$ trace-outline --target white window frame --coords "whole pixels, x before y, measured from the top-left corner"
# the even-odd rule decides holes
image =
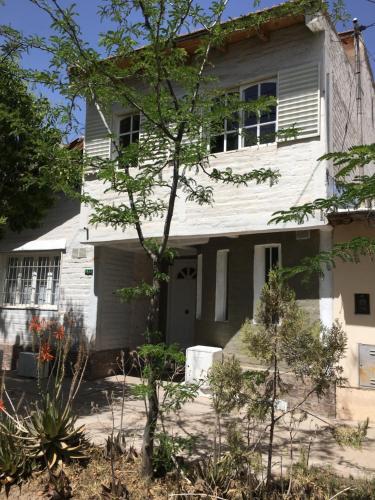
[[[254,252],[253,275],[253,319],[256,313],[260,298],[262,289],[266,282],[265,277],[265,271],[266,267],[265,258],[265,250],[268,248],[278,248],[278,267],[281,267],[282,263],[282,247],[280,243],[271,243],[267,244],[254,245]]]
[[[264,146],[276,143],[276,134],[278,130],[278,101],[276,104],[276,116],[274,121],[264,122],[260,122],[260,117],[258,116],[257,120],[257,124],[246,126],[244,125],[245,121],[245,111],[242,111],[241,115],[240,128],[240,133],[239,135],[241,143],[241,148],[246,148]],[[272,77],[270,78],[262,79],[262,80],[244,85],[240,86],[241,100],[245,100],[243,99],[244,93],[248,88],[258,86],[258,99],[259,97],[260,85],[267,83],[276,83],[276,101],[278,98],[278,82],[277,77]],[[275,124],[275,137],[274,141],[265,143],[260,143],[260,127]],[[242,132],[247,129],[256,129],[257,139],[257,144],[252,145],[248,146],[244,146],[245,134]]]
[[[132,144],[134,142],[138,142],[140,137],[141,123],[141,117],[140,113],[132,112],[134,113],[129,113],[122,115],[118,117],[118,123],[117,127],[118,133],[118,144],[121,145],[121,138],[126,136],[130,136],[130,140],[129,144]],[[121,133],[120,131],[121,127],[121,122],[129,117],[130,119],[130,128],[129,132],[125,132]],[[139,117],[139,125],[138,129],[133,129],[133,124],[135,115]],[[134,134],[138,134],[138,141],[133,141],[133,136]]]
[[[41,252],[35,253],[21,253],[15,252],[7,255],[4,271],[1,299],[0,303],[1,307],[19,308],[52,309],[57,310],[59,301],[61,274],[61,252],[45,253]],[[40,259],[48,259],[45,263]],[[25,264],[28,258],[29,263]]]
[[[260,85],[266,83],[276,83],[276,117],[275,121],[265,122],[261,123],[259,117],[256,125],[248,126],[244,126],[245,115],[245,111],[239,111],[239,126],[237,130],[238,136],[238,147],[235,149],[227,150],[227,135],[233,134],[234,130],[227,131],[227,119],[224,120],[224,129],[222,134],[216,134],[211,137],[224,136],[223,145],[223,151],[210,154],[215,155],[223,153],[228,153],[243,149],[265,146],[277,143],[278,119],[278,80],[277,76],[271,77],[241,85],[238,89],[234,89],[225,91],[225,96],[238,92],[240,96],[241,100],[243,100],[244,92],[247,89],[254,86],[258,86],[258,95],[259,91]],[[275,140],[268,143],[260,143],[259,139],[260,135],[260,126],[271,125],[275,124]],[[252,128],[256,128],[257,136],[257,144],[248,146],[244,146],[244,141],[245,137],[243,131]],[[208,148],[211,149],[211,143],[209,140]]]
[[[221,249],[217,251],[216,260],[216,276],[215,299],[215,322],[221,322],[228,321],[228,269],[229,253],[229,249]]]
[[[202,253],[197,255],[197,280],[196,287],[197,285],[196,292],[196,319],[201,319],[202,315],[202,309],[203,287],[203,255]]]

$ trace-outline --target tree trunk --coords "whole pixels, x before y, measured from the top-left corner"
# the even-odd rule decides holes
[[[266,482],[268,488],[271,482],[272,470],[273,446],[274,435],[275,423],[275,403],[277,396],[277,357],[275,354],[273,365],[273,385],[272,389],[271,410],[271,419],[269,436],[268,453],[267,476]]]
[[[153,369],[153,360],[152,355],[145,361],[148,368],[148,374],[147,383],[148,389],[146,422],[143,435],[142,452],[142,459],[141,472],[143,477],[147,479],[151,478],[153,474],[153,460],[154,440],[157,423],[159,415],[159,403],[157,391],[157,381],[155,373]],[[160,281],[158,276],[161,274],[161,266],[158,260],[153,260],[153,283],[154,293],[150,300],[150,304],[146,327],[146,342],[151,344],[156,343],[160,340],[158,332],[159,326]]]

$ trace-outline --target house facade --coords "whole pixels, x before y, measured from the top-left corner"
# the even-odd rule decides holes
[[[244,364],[252,363],[243,352],[239,330],[245,318],[252,318],[269,270],[276,265],[291,266],[321,250],[329,250],[333,243],[333,226],[318,213],[301,225],[292,222],[278,225],[268,223],[274,212],[331,195],[334,189],[332,164],[317,160],[327,152],[341,150],[361,142],[374,142],[374,125],[372,121],[373,81],[362,41],[360,56],[362,63],[362,114],[356,114],[356,79],[353,34],[338,35],[326,17],[297,15],[267,22],[260,32],[246,31],[231,38],[224,50],[213,53],[210,69],[223,91],[238,92],[242,99],[247,100],[263,95],[276,95],[278,105],[265,119],[242,120],[234,129],[228,129],[212,143],[211,165],[219,170],[229,166],[238,174],[261,167],[279,169],[280,181],[272,187],[266,184],[235,187],[216,184],[213,207],[203,207],[178,198],[172,223],[170,245],[178,249],[178,257],[169,269],[170,282],[164,287],[161,308],[161,325],[169,342],[177,342],[184,348],[198,344],[222,347],[225,354],[236,354]],[[123,305],[114,293],[118,289],[149,280],[151,275],[150,264],[139,246],[135,232],[131,229],[123,231],[101,225],[89,225],[90,208],[67,200],[61,200],[61,208],[56,206],[38,232],[24,232],[19,235],[9,234],[0,243],[1,260],[0,277],[3,284],[2,306],[0,310],[0,331],[4,353],[27,341],[27,318],[36,313],[40,315],[65,315],[69,309],[92,346],[92,367],[97,374],[106,374],[108,362],[122,349],[132,349],[143,342],[147,304],[144,300]],[[312,319],[319,319],[328,327],[335,319],[333,274],[329,270],[322,278],[316,277],[306,286],[296,279],[293,283],[300,304],[309,311]],[[114,154],[106,127],[95,107],[87,102],[86,117],[85,153],[89,157],[109,158]],[[132,110],[114,106],[109,121],[124,146],[138,139],[142,128],[142,118]],[[83,189],[86,193],[107,202],[121,203],[91,171],[85,176]],[[269,138],[279,129],[294,125],[300,130],[297,138],[281,142]],[[161,221],[156,219],[143,224],[144,236],[157,238],[161,233]],[[181,43],[191,44],[199,33],[181,37]],[[45,291],[40,304],[36,290],[44,287]],[[44,261],[49,280],[42,281]],[[35,277],[28,286],[28,271]],[[5,367],[9,367],[9,356],[4,356]]]

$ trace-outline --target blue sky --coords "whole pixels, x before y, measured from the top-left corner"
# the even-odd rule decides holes
[[[0,23],[9,25],[29,35],[34,34],[48,37],[51,33],[48,16],[31,4],[30,0],[5,0],[5,5],[0,7]],[[76,8],[80,15],[80,23],[86,39],[96,48],[99,33],[107,28],[101,24],[97,14],[97,7],[100,0],[75,0]],[[375,22],[375,4],[369,0],[346,0],[346,6],[352,17],[358,17],[362,25],[369,25]],[[252,0],[230,0],[227,16],[238,16],[252,10]],[[39,52],[35,51],[23,58],[23,64],[27,67],[42,69],[48,66],[48,58]],[[375,68],[375,25],[364,32],[365,38],[373,68]],[[276,0],[261,0],[261,7],[268,7],[280,2]],[[49,93],[48,97],[55,103],[61,102],[59,95]],[[84,115],[82,110],[77,116],[83,127]],[[208,0],[198,0],[201,5],[206,6],[211,2]],[[70,5],[72,0],[61,0],[62,5]],[[342,25],[338,29],[346,29]],[[350,27],[351,23],[346,27]]]

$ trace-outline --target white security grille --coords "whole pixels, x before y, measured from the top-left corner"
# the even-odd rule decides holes
[[[6,277],[4,287],[2,301],[3,305],[54,305],[58,303],[59,289],[60,263],[60,256],[13,256],[9,257]]]
[[[298,131],[298,138],[304,138],[316,136],[320,134],[320,77],[319,64],[314,65],[307,65],[285,69],[279,72],[278,77],[278,128],[279,130],[295,127]]]

